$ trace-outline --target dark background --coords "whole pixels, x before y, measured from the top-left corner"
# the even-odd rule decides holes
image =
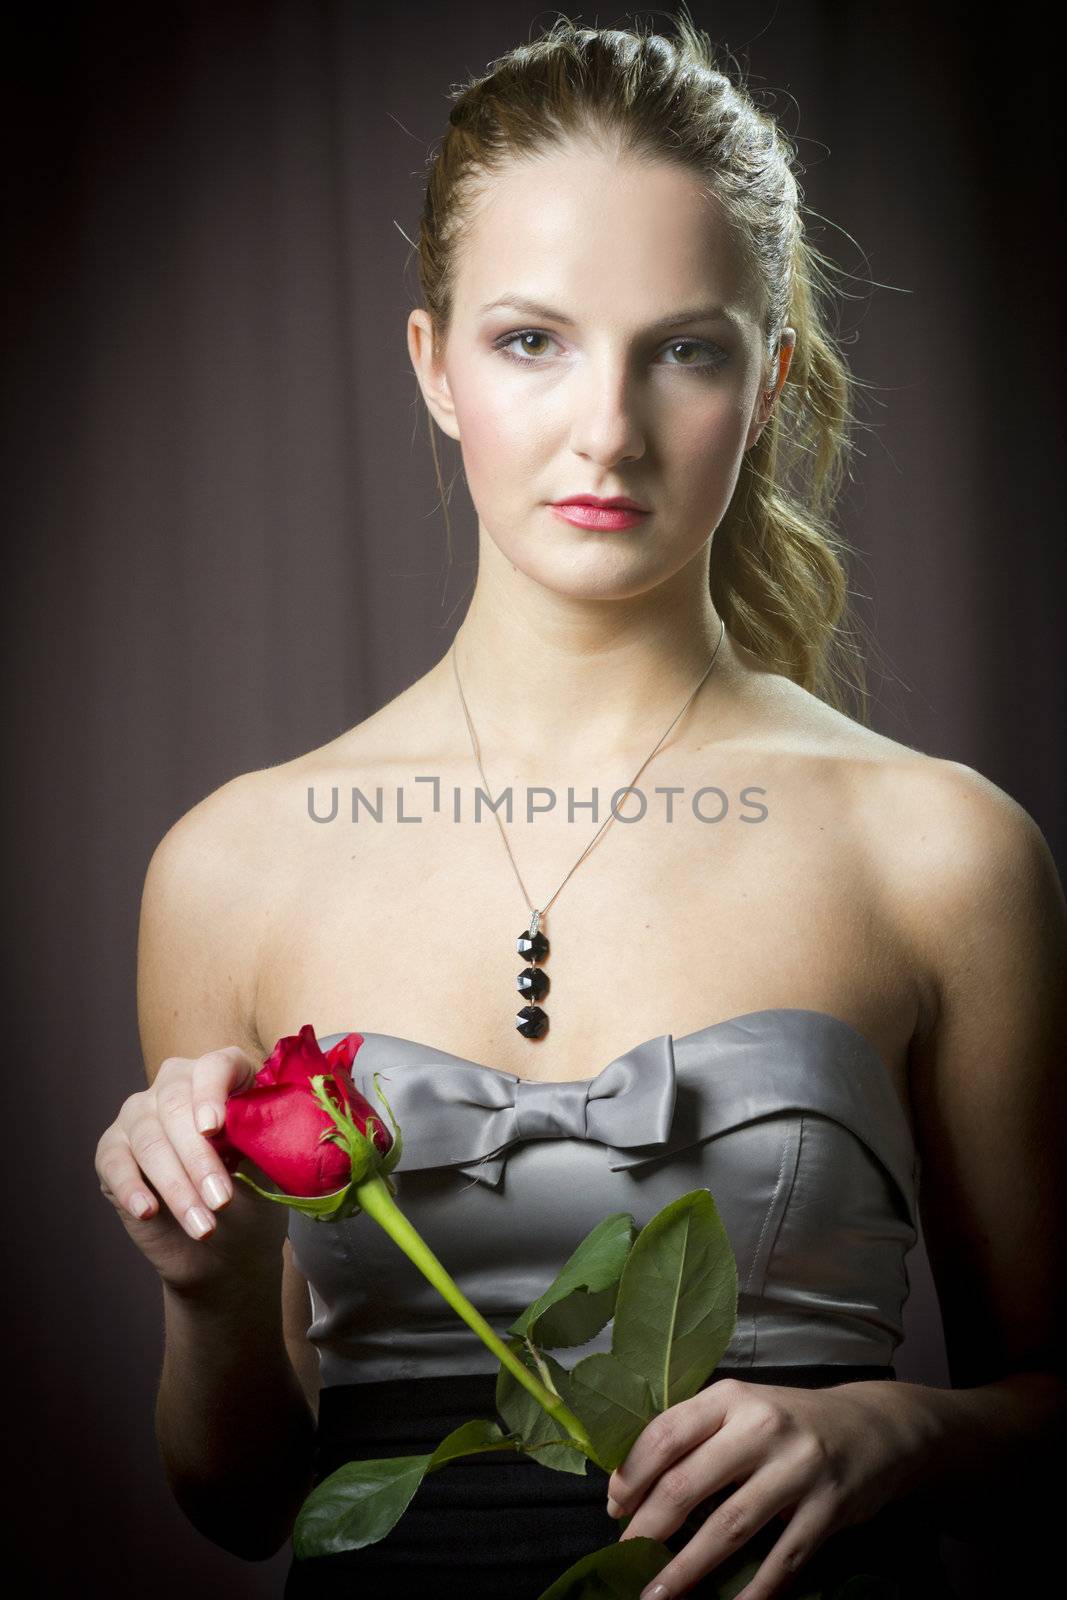
[[[279,1596],[289,1556],[249,1566],[206,1543],[170,1500],[155,1451],[151,1416],[162,1351],[159,1286],[97,1188],[94,1145],[126,1095],[144,1084],[134,996],[137,915],[146,862],[171,822],[234,773],[287,760],[367,716],[440,658],[462,616],[474,577],[475,519],[460,479],[452,504],[458,545],[449,562],[422,412],[403,332],[419,287],[405,234],[416,236],[426,153],[448,117],[447,89],[556,15],[513,3],[372,8],[290,3],[8,8],[5,12],[5,523],[7,761],[8,1203],[5,1243],[12,1463],[26,1503],[10,1524],[37,1577],[65,1593]],[[1057,792],[1063,727],[1060,308],[1063,261],[1059,61],[1040,31],[1041,9],[1017,4],[993,35],[962,4],[692,3],[694,19],[742,59],[752,88],[800,141],[801,180],[820,246],[853,275],[845,325],[865,423],[841,525],[857,551],[852,582],[881,651],[872,673],[875,727],[893,738],[980,769],[1029,810],[1063,866],[1067,835]],[[912,1381],[947,1382],[936,1298],[920,1246],[897,1373]],[[987,1553],[972,1561],[968,1595],[1011,1593]],[[622,11],[570,12],[580,22],[627,25]],[[439,435],[447,479],[459,454]]]

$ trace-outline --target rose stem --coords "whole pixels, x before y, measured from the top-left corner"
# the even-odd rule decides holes
[[[561,1400],[542,1384],[501,1340],[486,1320],[468,1300],[392,1198],[382,1176],[376,1176],[357,1186],[356,1198],[362,1209],[380,1225],[434,1287],[544,1409],[579,1443],[589,1450],[596,1461],[593,1444],[585,1428]]]

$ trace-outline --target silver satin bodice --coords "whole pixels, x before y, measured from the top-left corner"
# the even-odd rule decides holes
[[[372,1079],[376,1072],[403,1134],[403,1154],[392,1176],[398,1204],[463,1291],[502,1338],[517,1315],[542,1293],[586,1234],[609,1213],[628,1210],[640,1227],[677,1196],[701,1186],[711,1191],[738,1263],[739,1295],[737,1326],[721,1362],[726,1367],[812,1363],[889,1364],[903,1336],[902,1313],[908,1290],[906,1256],[917,1239],[918,1154],[893,1081],[875,1048],[852,1026],[826,1012],[770,1008],[724,1021],[680,1038],[667,1034],[640,1044],[583,1082],[535,1083],[397,1036],[365,1032],[351,1071],[357,1087],[391,1126]],[[379,1226],[361,1213],[341,1223],[319,1223],[290,1210],[289,1235],[296,1263],[310,1284],[313,1317],[307,1335],[319,1352],[323,1386],[408,1377],[497,1371],[497,1360]],[[611,1324],[589,1343],[565,1351],[565,1366],[610,1346]],[[333,1033],[318,1040],[325,1050],[345,1035]]]

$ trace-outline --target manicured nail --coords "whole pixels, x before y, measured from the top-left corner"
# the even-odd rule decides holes
[[[214,1221],[209,1212],[198,1206],[194,1206],[187,1212],[187,1222],[197,1238],[206,1236],[214,1228]]]
[[[639,1600],[669,1600],[669,1591],[661,1583],[657,1583],[640,1592]]]
[[[218,1110],[214,1105],[204,1104],[197,1109],[196,1116],[196,1125],[199,1132],[206,1133],[217,1130],[220,1125],[220,1118]]]
[[[152,1209],[152,1202],[149,1196],[142,1192],[137,1192],[131,1197],[130,1208],[138,1218],[145,1218]]]
[[[211,1174],[203,1181],[202,1190],[209,1206],[214,1210],[225,1204],[230,1199],[230,1191],[221,1177],[216,1174]]]

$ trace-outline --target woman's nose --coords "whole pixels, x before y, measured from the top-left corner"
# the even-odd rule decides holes
[[[645,420],[642,415],[642,404],[631,378],[616,365],[609,370],[591,369],[584,382],[576,387],[572,402],[571,445],[576,452],[608,465],[622,459],[635,459],[644,453]]]

